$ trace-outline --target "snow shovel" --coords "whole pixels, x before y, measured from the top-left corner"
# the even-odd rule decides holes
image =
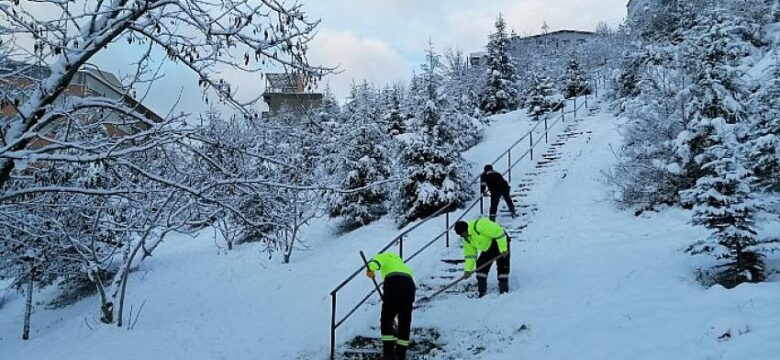
[[[431,295],[423,298],[417,301],[418,304],[427,302],[431,300],[435,297],[448,290],[471,276],[464,275],[452,281]],[[475,269],[474,272],[475,273],[491,265],[495,261],[504,256],[508,255],[511,251],[508,251],[504,254],[500,254],[481,266]]]

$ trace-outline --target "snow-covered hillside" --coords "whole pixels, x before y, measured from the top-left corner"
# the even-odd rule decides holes
[[[688,225],[689,213],[677,209],[638,216],[614,209],[601,173],[613,163],[611,148],[620,142],[619,121],[608,115],[611,111],[603,103],[601,111],[592,111],[572,128],[577,134],[560,147],[560,159],[539,169],[531,161],[513,175],[514,187],[533,182],[529,195],[519,201],[536,209],[517,221],[530,223],[512,242],[511,293],[497,297],[493,273],[488,297],[481,299],[468,298],[465,293],[448,294],[415,311],[413,326],[438,329],[442,349],[428,358],[439,359],[774,359],[780,351],[780,285],[776,282],[744,284],[730,291],[717,286],[706,289],[694,280],[696,263],[679,249],[706,234]],[[136,288],[127,300],[133,308],[132,330],[97,324],[93,297],[59,310],[38,310],[34,315],[36,325],[30,341],[20,341],[23,299],[11,294],[0,309],[0,359],[326,359],[330,313],[329,291],[359,265],[358,250],[376,251],[399,231],[388,217],[379,222],[346,234],[339,234],[336,226],[323,220],[304,230],[311,250],[294,254],[291,265],[282,265],[251,244],[226,253],[216,251],[213,231],[204,231],[197,238],[174,237],[132,276],[130,286]],[[534,124],[525,115],[517,112],[497,117],[481,144],[464,154],[476,171],[489,162]],[[339,344],[356,335],[378,336],[379,300],[375,299],[339,329]],[[411,263],[419,283],[428,281],[442,270],[441,258],[458,258],[460,249],[437,244]],[[443,218],[425,225],[405,244],[410,252],[444,229]],[[355,301],[372,287],[368,280],[358,279],[338,295],[346,302]],[[508,228],[521,225],[508,218],[499,218]],[[780,232],[779,225],[765,226],[765,231]]]

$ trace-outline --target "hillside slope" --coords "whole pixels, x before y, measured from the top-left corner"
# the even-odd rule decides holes
[[[687,224],[689,213],[675,209],[638,216],[614,208],[600,174],[613,162],[610,147],[619,145],[618,122],[605,110],[595,112],[571,128],[577,133],[560,150],[560,158],[547,167],[530,162],[514,175],[514,188],[533,182],[532,190],[518,201],[534,208],[516,222],[500,218],[509,227],[528,225],[512,242],[511,294],[496,296],[494,271],[490,278],[490,295],[478,300],[457,292],[437,299],[417,311],[412,326],[437,329],[441,348],[427,359],[773,359],[780,350],[780,283],[746,284],[732,290],[701,287],[694,279],[694,269],[710,260],[689,257],[678,250],[706,233]],[[19,341],[23,300],[15,295],[0,309],[0,359],[295,359],[325,359],[330,315],[329,291],[360,264],[357,250],[377,251],[398,232],[391,219],[384,220],[341,236],[332,222],[319,221],[304,232],[311,249],[293,254],[294,264],[282,265],[267,256],[258,245],[246,245],[226,254],[214,247],[214,234],[207,231],[194,238],[175,236],[132,277],[130,303],[136,310],[144,304],[133,330],[97,325],[94,297],[63,309],[35,311],[32,341]],[[534,124],[522,113],[513,113],[499,117],[485,133],[485,141],[465,154],[477,171]],[[377,336],[379,304],[375,298],[339,329],[339,344],[356,335]],[[425,283],[442,271],[441,258],[458,258],[459,247],[438,245],[412,262],[419,283]],[[340,314],[372,287],[369,281],[358,279],[340,292]],[[406,244],[410,252],[443,230],[443,218],[422,226]],[[780,233],[775,223],[764,230]]]

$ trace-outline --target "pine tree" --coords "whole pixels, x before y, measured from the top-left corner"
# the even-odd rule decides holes
[[[708,126],[717,129],[713,144],[707,148],[698,160],[705,175],[699,178],[693,188],[682,193],[682,200],[693,205],[692,225],[703,226],[713,231],[708,239],[694,244],[687,251],[693,254],[708,254],[723,262],[718,265],[719,273],[716,277],[719,283],[730,288],[744,282],[762,282],[765,276],[762,256],[758,251],[758,243],[754,226],[754,217],[759,208],[749,185],[754,180],[750,172],[740,165],[734,153],[734,140],[728,141],[728,137],[733,137],[734,131],[720,119],[713,122]]]
[[[401,153],[401,162],[405,178],[401,183],[399,194],[399,220],[403,224],[428,216],[447,204],[452,204],[453,208],[459,206],[470,197],[466,187],[467,177],[466,162],[450,144],[451,135],[442,124],[434,101],[429,101],[420,113],[422,126],[415,135],[407,139]]]
[[[440,89],[443,83],[443,78],[439,72],[441,66],[439,58],[431,47],[426,55],[426,62],[422,67],[422,73],[414,78],[411,97],[415,99],[409,103],[425,103],[422,107],[414,109],[414,117],[411,122],[414,131],[400,140],[404,142],[400,156],[400,172],[404,179],[401,183],[397,197],[397,206],[396,211],[402,224],[428,216],[447,204],[457,207],[467,200],[470,195],[466,186],[468,180],[467,163],[461,156],[456,144],[460,129],[453,125],[449,104],[441,95]]]
[[[587,76],[584,71],[580,67],[579,63],[575,59],[571,59],[568,63],[565,70],[563,81],[564,82],[562,91],[565,98],[573,98],[579,96],[590,94],[591,90],[589,85]]]
[[[481,110],[488,115],[504,113],[516,109],[518,104],[518,91],[516,85],[518,80],[512,60],[509,51],[510,42],[507,34],[506,23],[500,13],[495,23],[496,31],[489,36],[489,41],[487,45],[487,80],[481,95]]]
[[[746,99],[746,92],[741,73],[738,68],[739,60],[751,54],[756,49],[750,42],[750,37],[754,32],[751,25],[743,19],[721,10],[707,11],[696,19],[696,24],[689,29],[681,29],[682,41],[677,48],[677,62],[690,77],[689,85],[681,93],[686,98],[682,101],[683,111],[683,119],[687,119],[685,131],[681,132],[674,143],[676,155],[675,164],[682,170],[679,174],[682,178],[682,189],[690,188],[705,173],[696,159],[709,147],[713,145],[714,134],[710,126],[711,120],[720,119],[731,125],[745,121],[748,115],[745,107]]]
[[[764,190],[780,191],[780,66],[774,66],[770,74],[771,79],[762,86],[751,98],[749,102],[750,114],[750,128],[748,134],[748,141],[744,149],[744,153],[749,165],[757,180],[757,188]]]
[[[392,136],[396,136],[404,133],[407,131],[404,117],[401,112],[401,101],[399,91],[397,88],[387,89],[387,100],[383,114],[383,119],[387,126],[387,133]]]
[[[387,212],[387,203],[389,195],[386,187],[379,185],[367,187],[368,185],[386,180],[391,175],[389,152],[385,145],[387,139],[376,123],[372,123],[366,117],[366,122],[359,125],[351,134],[349,142],[343,148],[339,157],[341,159],[340,170],[345,176],[340,187],[346,190],[361,189],[354,192],[335,194],[332,199],[330,213],[331,217],[342,216],[347,226],[362,226],[378,219]]]
[[[553,105],[552,96],[552,85],[550,80],[547,76],[533,74],[530,79],[528,86],[528,100],[527,105],[529,114],[536,116],[549,112]]]
[[[324,126],[331,125],[337,121],[341,113],[341,109],[336,98],[328,84],[323,93],[323,98],[320,106],[313,111],[315,120],[319,124]]]

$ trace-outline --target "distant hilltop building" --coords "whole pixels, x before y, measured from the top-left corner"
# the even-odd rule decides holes
[[[268,115],[275,115],[283,111],[289,111],[293,113],[297,116],[302,116],[310,110],[318,107],[322,104],[323,95],[312,91],[302,75],[290,73],[272,73],[266,75],[266,85],[263,97],[269,108]]]
[[[525,37],[518,36],[510,38],[511,45],[514,46],[531,45],[553,47],[557,48],[573,44],[584,43],[596,34],[592,32],[573,30],[561,30]]]
[[[569,30],[559,30],[551,32],[530,36],[516,36],[510,37],[510,52],[516,54],[529,51],[533,51],[542,55],[556,54],[561,52],[561,49],[565,49],[573,45],[584,43],[595,36],[595,33],[587,31]],[[469,64],[472,66],[479,66],[485,64],[487,52],[474,52],[469,55]]]

